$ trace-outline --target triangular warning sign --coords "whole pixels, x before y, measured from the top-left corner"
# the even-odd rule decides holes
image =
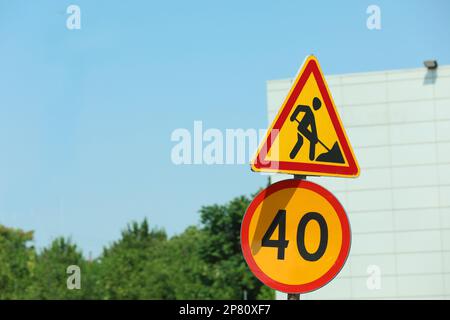
[[[308,55],[277,115],[271,125],[252,163],[252,171],[277,172],[292,174],[311,175],[342,176],[355,177],[359,175],[359,167],[337,111],[317,59],[313,56]]]

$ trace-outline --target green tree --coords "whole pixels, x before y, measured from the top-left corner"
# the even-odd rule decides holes
[[[250,272],[242,255],[240,243],[240,233],[241,223],[246,210],[251,200],[248,197],[242,196],[234,199],[225,205],[220,205],[204,206],[200,211],[204,235],[204,239],[201,244],[200,252],[202,259],[208,266],[208,274],[203,283],[211,290],[211,298],[222,299],[242,299],[245,292],[248,299],[272,299],[274,296],[274,291],[266,287]]]
[[[32,282],[28,290],[30,299],[76,299],[89,298],[91,295],[88,278],[89,267],[83,257],[81,252],[71,240],[60,237],[54,240],[48,248],[44,248],[36,257],[36,263],[32,277]],[[67,283],[68,278],[73,274],[67,274],[67,268],[73,265],[80,268],[81,289],[69,289]]]
[[[35,255],[34,247],[30,244],[33,239],[33,232],[27,232],[17,229],[8,228],[0,225],[0,299],[21,299],[26,297],[26,292],[31,280],[31,273],[34,267]]]
[[[99,270],[96,286],[98,289],[96,295],[104,299],[173,299],[174,297],[172,290],[168,284],[170,275],[162,261],[167,237],[164,231],[157,229],[150,230],[147,220],[145,220],[141,223],[134,222],[130,225],[122,233],[122,238],[118,241],[112,244],[110,248],[105,248],[103,253],[99,260]]]
[[[190,226],[181,234],[173,237],[167,242],[163,262],[167,269],[170,275],[168,283],[173,291],[175,299],[207,299],[212,297],[212,292],[205,284],[205,280],[209,273],[209,266],[202,258],[200,252],[202,244],[205,240],[205,233],[197,227]]]

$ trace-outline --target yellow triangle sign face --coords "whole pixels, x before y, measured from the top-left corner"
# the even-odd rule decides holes
[[[292,174],[355,177],[359,175],[360,170],[329,90],[317,59],[312,55],[307,57],[279,111],[272,123],[252,163],[252,171],[275,172]]]

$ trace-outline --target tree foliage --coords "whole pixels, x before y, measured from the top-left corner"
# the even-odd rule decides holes
[[[81,252],[77,247],[70,239],[65,239],[61,237],[54,240],[48,248],[44,248],[40,253],[36,255],[35,265],[31,277],[31,282],[29,288],[29,297],[35,299],[78,299],[90,297],[85,287],[80,290],[68,290],[67,285],[67,279],[69,275],[67,273],[67,268],[73,265],[77,266],[82,270],[87,270],[87,266],[88,262],[84,260]]]
[[[0,299],[241,299],[245,296],[249,299],[273,299],[274,293],[255,278],[249,270],[242,256],[240,245],[240,229],[242,218],[251,199],[244,196],[233,199],[225,205],[203,206],[200,211],[200,226],[190,226],[181,234],[168,238],[164,230],[150,227],[146,218],[141,222],[132,222],[122,231],[120,239],[107,246],[99,257],[91,261],[86,259],[76,245],[69,239],[57,238],[48,247],[37,251],[32,245],[33,233],[0,226]],[[67,286],[67,266],[78,266],[81,271],[81,289],[69,290]]]
[[[122,238],[105,249],[98,261],[99,265],[99,272],[97,286],[99,291],[98,294],[101,298],[108,299],[168,299],[172,298],[171,289],[167,284],[168,273],[165,267],[161,262],[165,244],[167,241],[167,237],[164,231],[156,229],[150,230],[147,220],[145,220],[140,224],[134,222],[125,229],[122,233]]]
[[[242,299],[245,295],[248,299],[267,298],[271,298],[273,294],[271,290],[267,290],[251,273],[248,268],[241,253],[240,238],[240,229],[242,220],[246,209],[250,203],[250,199],[244,196],[232,200],[226,205],[215,205],[203,207],[200,212],[201,214],[201,221],[204,226],[203,230],[205,238],[201,246],[201,256],[209,267],[209,271],[206,277],[208,286],[212,289],[213,297],[217,299]]]
[[[33,232],[26,232],[16,229],[8,228],[0,225],[0,299],[18,299],[25,296],[31,281],[31,274],[35,266],[35,253],[34,249],[30,244],[33,238]]]

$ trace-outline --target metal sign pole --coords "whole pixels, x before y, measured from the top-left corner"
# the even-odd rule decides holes
[[[300,300],[300,294],[295,294],[289,293],[287,296],[287,300]]]

